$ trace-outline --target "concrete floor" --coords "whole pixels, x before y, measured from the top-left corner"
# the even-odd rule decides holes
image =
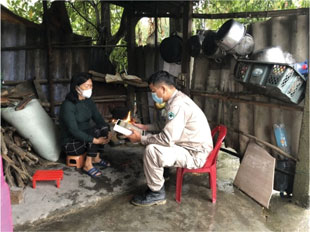
[[[34,209],[26,211],[29,206],[30,197],[25,197],[25,203],[13,207],[14,231],[155,231],[279,231],[310,231],[310,211],[294,205],[290,199],[280,198],[278,193],[273,194],[269,209],[264,208],[232,185],[235,176],[239,166],[239,159],[221,152],[218,160],[217,203],[213,205],[210,200],[211,192],[208,186],[208,179],[207,175],[186,174],[183,183],[182,201],[180,205],[174,200],[175,188],[175,170],[172,169],[171,177],[166,183],[166,192],[168,201],[165,205],[149,207],[136,207],[129,203],[134,194],[145,191],[144,178],[142,171],[142,147],[119,147],[115,148],[107,148],[106,153],[114,166],[104,171],[106,177],[99,182],[95,182],[88,177],[70,169],[65,169],[65,176],[60,189],[43,182],[37,185],[37,189],[28,195],[37,198],[42,195],[37,205]],[[79,186],[73,191],[70,186],[69,182],[79,182]],[[54,197],[42,192],[53,191]],[[32,211],[42,212],[31,216]]]

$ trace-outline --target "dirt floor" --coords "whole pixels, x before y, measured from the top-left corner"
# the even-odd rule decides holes
[[[133,206],[130,201],[134,194],[140,193],[145,190],[141,159],[143,148],[111,148],[106,151],[113,166],[110,171],[106,171],[106,175],[114,175],[125,170],[126,175],[118,177],[123,179],[119,184],[124,187],[115,188],[115,180],[114,187],[109,186],[109,176],[104,180],[105,184],[96,184],[92,190],[98,200],[88,201],[92,196],[87,193],[88,204],[84,204],[82,200],[75,200],[67,210],[59,209],[49,214],[45,217],[23,223],[15,226],[14,231],[310,231],[310,211],[293,204],[289,198],[282,198],[275,192],[272,197],[269,210],[263,207],[238,189],[232,184],[239,166],[239,159],[221,152],[218,160],[217,199],[216,204],[212,204],[210,199],[211,193],[209,187],[207,174],[186,174],[183,183],[182,201],[180,205],[174,200],[175,192],[175,169],[171,169],[170,179],[166,181],[167,204],[161,206],[143,207]],[[21,205],[19,211],[15,208],[15,214],[23,211]],[[134,159],[133,152],[138,158]],[[116,157],[121,157],[122,162]],[[130,181],[125,181],[125,176]],[[110,189],[106,192],[102,189]],[[101,192],[97,196],[96,192]]]

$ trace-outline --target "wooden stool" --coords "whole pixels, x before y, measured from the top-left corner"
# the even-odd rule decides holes
[[[67,156],[66,161],[67,166],[79,168],[82,168],[84,166],[84,162],[86,154],[85,152],[84,154],[77,156]]]

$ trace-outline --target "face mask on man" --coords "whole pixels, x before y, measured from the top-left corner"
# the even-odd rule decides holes
[[[152,92],[152,98],[155,102],[160,104],[163,103],[163,98],[159,98],[155,92]]]

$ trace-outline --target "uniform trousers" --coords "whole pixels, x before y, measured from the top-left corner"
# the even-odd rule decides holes
[[[205,164],[206,160],[207,154],[192,155],[188,150],[182,147],[176,145],[172,146],[165,146],[154,144],[150,144],[146,146],[143,158],[144,172],[146,179],[148,187],[153,191],[159,191],[164,184],[165,179],[163,175],[164,167],[182,167],[190,169],[194,169],[201,168]]]

